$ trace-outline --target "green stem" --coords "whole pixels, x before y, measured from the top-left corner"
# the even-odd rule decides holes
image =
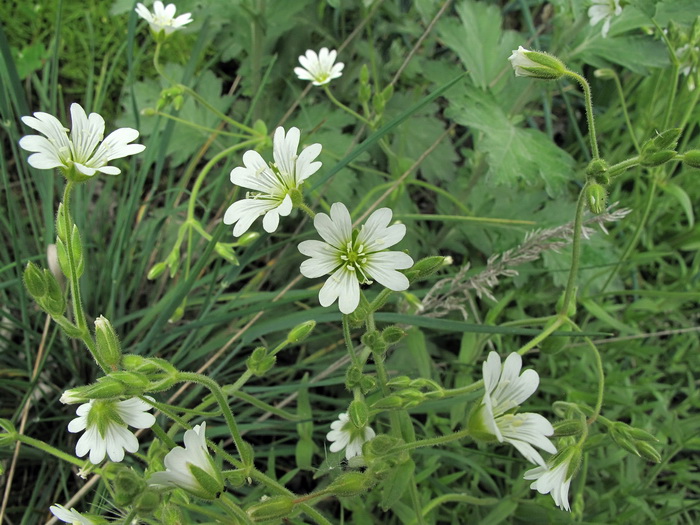
[[[563,324],[569,320],[565,313],[554,319],[552,323],[545,327],[541,333],[517,350],[520,355],[524,355],[528,351],[536,346],[547,338]]]
[[[219,129],[210,128],[205,126],[202,126],[191,121],[177,117],[168,113],[160,111],[155,111],[152,115],[162,117],[192,128],[212,134],[228,136],[239,138],[249,138],[249,135],[245,134],[236,133]]]
[[[353,365],[360,370],[362,369],[362,365],[359,360],[352,341],[349,323],[349,315],[343,315],[342,318],[343,333],[346,347],[351,358]]]
[[[223,150],[210,159],[202,169],[194,183],[190,196],[188,206],[187,219],[194,219],[194,209],[196,204],[197,196],[206,176],[220,160],[231,153],[243,148],[257,144],[261,140],[257,139],[252,139],[232,146]]]
[[[457,388],[451,389],[446,389],[442,391],[443,398],[454,397],[466,394],[471,393],[483,387],[483,380],[479,380],[469,385]]]
[[[253,459],[249,453],[250,449],[243,439],[239,431],[232,412],[225,396],[221,388],[217,382],[205,375],[191,372],[179,372],[177,378],[181,381],[188,381],[195,382],[204,386],[209,389],[215,398],[221,409],[238,452],[244,464],[248,466],[253,464]]]
[[[82,460],[58,449],[40,440],[38,440],[22,434],[17,434],[16,439],[23,443],[38,449],[53,456],[77,466],[83,468],[85,464],[85,460]],[[99,473],[100,469],[94,470]]]
[[[607,173],[611,180],[625,172],[627,170],[633,167],[638,166],[640,162],[640,156],[636,156],[631,158],[613,165],[609,167]]]
[[[314,219],[316,215],[314,211],[310,209],[307,205],[303,203],[300,203],[296,206],[303,211],[312,219]]]
[[[628,112],[624,93],[619,77],[615,71],[611,69],[610,71],[613,73],[613,77],[620,99],[622,108],[628,131],[633,142],[636,150],[639,154],[641,151],[641,149],[635,134]]]
[[[343,110],[350,114],[365,124],[371,127],[372,123],[367,119],[339,101],[334,97],[327,86],[328,85],[324,85],[324,90],[331,101],[333,103],[338,107]]]
[[[586,107],[586,114],[588,125],[589,136],[591,144],[591,150],[593,158],[598,160],[599,154],[594,120],[591,91],[589,83],[584,77],[568,70],[565,74],[574,79],[580,84],[583,90]]]
[[[69,276],[73,310],[75,319],[75,324],[82,333],[81,339],[87,347],[95,360],[106,375],[110,372],[110,367],[102,358],[97,351],[96,347],[86,321],[82,303],[80,285],[77,269],[77,264],[74,258],[72,238],[73,226],[70,210],[70,198],[74,183],[69,181],[64,189],[63,202],[63,228],[65,232],[65,242],[69,268]]]
[[[582,224],[585,201],[585,195],[588,184],[585,184],[580,193],[577,204],[574,226],[572,245],[572,261],[561,311],[559,316],[567,316],[568,309],[573,296],[578,270],[580,259]]]
[[[415,441],[411,443],[407,443],[392,450],[398,452],[410,450],[423,447],[427,447],[439,445],[463,439],[469,436],[469,429],[465,429],[451,434]]]
[[[154,433],[167,447],[171,449],[177,446],[177,445],[171,437],[167,435],[160,425],[158,423],[154,423],[151,428]],[[141,398],[141,396],[138,397]]]
[[[233,501],[232,496],[224,492],[218,500],[219,505],[226,511],[231,515],[239,519],[240,521],[236,523],[250,524],[251,525],[254,523],[245,511],[244,511]]]
[[[657,184],[656,178],[652,176],[651,185],[647,190],[646,200],[643,213],[641,220],[637,223],[635,231],[632,238],[625,248],[625,250],[608,277],[602,287],[600,293],[604,292],[612,281],[622,265],[627,259],[629,257],[636,246],[642,231],[645,226],[649,216],[654,198]]]
[[[594,408],[594,413],[587,419],[587,424],[590,425],[596,421],[600,414],[602,408],[605,384],[605,377],[602,359],[601,358],[600,353],[597,348],[588,337],[584,337],[584,340],[589,347],[593,352],[594,357],[596,364],[596,369],[599,379],[596,404]]]

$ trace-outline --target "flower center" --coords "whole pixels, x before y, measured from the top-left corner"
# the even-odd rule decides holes
[[[358,279],[361,284],[371,284],[372,282],[368,277],[364,267],[368,261],[368,255],[363,244],[356,245],[351,242],[347,242],[345,249],[341,250],[339,256],[342,262],[341,264],[347,269],[355,273]]]

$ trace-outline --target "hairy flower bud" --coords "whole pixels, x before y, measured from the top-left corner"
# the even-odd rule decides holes
[[[291,343],[298,343],[302,341],[307,338],[316,326],[316,321],[311,320],[300,324],[293,328],[289,333],[287,337],[287,341]]]
[[[121,361],[121,348],[118,337],[112,325],[108,319],[103,316],[99,316],[95,321],[95,334],[97,346],[97,352],[107,365],[115,369]]]
[[[531,51],[519,46],[518,50],[513,50],[512,55],[508,58],[514,70],[516,76],[524,76],[547,80],[554,80],[559,78],[567,72],[567,69],[563,62],[555,57],[542,52]]]
[[[586,195],[585,193],[586,203],[590,211],[595,214],[599,214],[605,211],[607,199],[607,194],[603,186],[597,183],[591,183],[586,188]]]
[[[246,511],[249,517],[255,522],[262,522],[272,520],[277,520],[289,516],[293,510],[295,505],[294,500],[291,496],[282,495],[271,497],[260,503],[252,505]]]

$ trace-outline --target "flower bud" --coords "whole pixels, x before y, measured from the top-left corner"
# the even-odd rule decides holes
[[[397,326],[390,326],[385,328],[382,332],[382,338],[384,342],[388,345],[393,345],[399,342],[406,335],[405,331]]]
[[[586,191],[585,198],[590,211],[595,214],[599,214],[604,212],[606,207],[607,197],[605,189],[598,183],[587,184],[585,191]]]
[[[167,263],[162,261],[153,265],[149,271],[147,275],[147,280],[153,280],[160,276],[164,272],[167,267]]]
[[[119,396],[125,393],[127,389],[126,385],[120,381],[107,376],[101,378],[95,383],[86,387],[83,393],[87,399],[107,399]]]
[[[382,90],[381,95],[384,102],[385,103],[389,101],[393,96],[394,92],[394,88],[392,84],[390,84]]]
[[[215,245],[215,251],[226,260],[231,263],[235,265],[239,265],[239,262],[232,248],[224,243],[217,242]]]
[[[358,95],[358,99],[361,104],[366,104],[370,100],[371,96],[371,87],[367,84],[360,84],[359,89]]]
[[[361,304],[355,309],[355,311],[348,315],[348,320],[352,328],[353,327],[359,327],[363,325],[368,315],[368,311],[367,307]]]
[[[659,440],[654,436],[648,432],[638,428],[630,427],[627,430],[628,435],[636,440],[640,441],[651,442],[658,442]]]
[[[69,261],[65,242],[58,238],[56,244],[57,256],[60,268],[64,275],[70,279],[71,278]]]
[[[661,165],[673,159],[677,154],[677,152],[673,150],[663,150],[653,153],[645,154],[643,153],[641,157],[640,164],[646,167],[653,167]]]
[[[672,128],[657,134],[657,136],[653,139],[653,143],[657,150],[666,150],[675,148],[682,131],[682,128]]]
[[[361,338],[361,342],[375,353],[382,354],[386,351],[386,344],[382,338],[380,332],[376,330],[374,330],[364,334]]]
[[[600,69],[596,69],[593,73],[596,78],[607,79],[613,79],[617,76],[614,70],[607,68],[602,68]]]
[[[64,404],[70,404],[83,403],[89,399],[85,394],[86,387],[79,387],[64,391],[64,392],[60,398],[60,402]]]
[[[282,495],[271,497],[262,502],[249,507],[246,511],[249,517],[255,522],[262,522],[272,520],[278,520],[289,516],[294,509],[295,504],[294,500],[291,496]]]
[[[585,423],[579,419],[567,419],[569,420],[559,421],[553,425],[554,429],[553,437],[557,437],[574,436],[580,435],[584,429]]]
[[[552,80],[557,79],[564,75],[567,71],[566,67],[560,60],[553,56],[541,52],[531,51],[519,46],[518,50],[514,50],[509,59],[514,70],[516,76],[524,76],[547,80]]]
[[[608,184],[611,181],[607,172],[608,168],[607,162],[603,159],[597,158],[599,159],[593,159],[588,165],[586,169],[586,174],[589,179],[600,184],[604,186]]]
[[[359,79],[361,84],[368,84],[369,82],[370,75],[369,70],[367,64],[363,64],[363,65],[360,72]]]
[[[373,485],[373,481],[364,474],[360,472],[345,472],[333,481],[329,486],[324,489],[324,493],[331,494],[341,497],[347,497],[356,496],[365,492]]]
[[[32,297],[37,301],[47,295],[48,291],[48,285],[45,279],[45,276],[43,272],[40,268],[30,261],[25,268],[23,276],[25,286]]]
[[[58,239],[59,239],[65,242],[67,239],[67,234],[65,218],[65,212],[64,208],[63,203],[59,203],[56,220],[56,228]]]
[[[409,376],[396,376],[388,381],[387,384],[388,387],[399,388],[403,388],[407,387],[411,384],[411,380]]]
[[[656,451],[652,445],[645,441],[639,441],[635,443],[639,455],[640,455],[649,461],[655,463],[659,463],[661,460],[661,456],[658,451]]]
[[[147,488],[137,499],[134,505],[134,510],[141,516],[148,516],[155,512],[161,506],[162,498],[160,492],[152,488]]]
[[[154,116],[157,114],[157,110],[154,108],[143,108],[139,113],[143,116]]]
[[[403,403],[402,398],[396,395],[392,395],[380,399],[375,402],[371,405],[373,409],[394,409],[401,408]]]
[[[125,385],[125,394],[132,395],[140,395],[149,387],[149,379],[144,375],[138,372],[122,371],[116,371],[109,374],[108,378],[118,381]]]
[[[119,365],[121,358],[121,348],[118,337],[113,327],[108,319],[103,316],[99,316],[95,321],[95,334],[97,346],[97,352],[107,365],[114,369]]]
[[[360,380],[359,386],[363,394],[366,394],[376,389],[376,380],[374,377],[367,375],[363,375]]]
[[[119,472],[113,482],[115,503],[120,506],[124,506],[131,505],[137,497],[143,492],[146,487],[146,481],[130,468],[119,470]]]
[[[350,391],[357,387],[358,387],[363,375],[361,370],[355,366],[351,366],[347,368],[345,380],[346,388]]]
[[[368,407],[364,401],[355,400],[350,403],[348,411],[348,415],[350,419],[354,426],[361,429],[366,427],[368,425],[369,413]]]
[[[688,165],[689,167],[696,168],[700,169],[700,150],[691,150],[686,152],[683,156],[682,160],[684,164]]]
[[[77,277],[79,277],[83,274],[84,270],[84,259],[83,254],[82,243],[79,231],[76,225],[74,223],[71,238],[71,246],[73,259],[76,269]]]
[[[260,238],[260,232],[247,232],[240,237],[235,244],[240,247],[249,246],[259,238]]]
[[[286,340],[290,343],[298,343],[302,341],[307,338],[316,326],[316,321],[312,320],[300,324],[293,328],[289,333]]]
[[[406,275],[410,282],[412,283],[418,280],[424,279],[432,275],[445,265],[446,258],[442,256],[430,256],[422,259],[415,263],[410,269],[406,271]]]
[[[273,367],[276,362],[276,356],[268,355],[266,347],[258,347],[253,352],[246,362],[248,370],[257,377],[261,377],[262,376]]]

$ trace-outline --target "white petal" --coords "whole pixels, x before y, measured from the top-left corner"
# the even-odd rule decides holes
[[[330,217],[324,213],[320,213],[315,216],[314,224],[320,236],[329,244],[337,248],[344,249],[348,243],[352,241],[352,225],[350,216],[348,211],[344,204],[340,203],[335,203],[331,206]]]
[[[322,149],[321,144],[315,143],[305,148],[299,156],[296,162],[296,181],[297,185],[301,183],[320,169],[323,163],[319,162],[313,162],[316,157],[321,153]]]
[[[485,389],[489,397],[497,385],[501,374],[501,360],[499,355],[495,352],[491,351],[488,356],[487,360],[483,364],[482,370]]]
[[[359,282],[355,274],[351,271],[345,268],[341,268],[331,275],[321,289],[319,293],[319,301],[321,305],[325,307],[330,306],[338,298],[340,311],[345,314],[352,313],[357,307],[359,303]]]

